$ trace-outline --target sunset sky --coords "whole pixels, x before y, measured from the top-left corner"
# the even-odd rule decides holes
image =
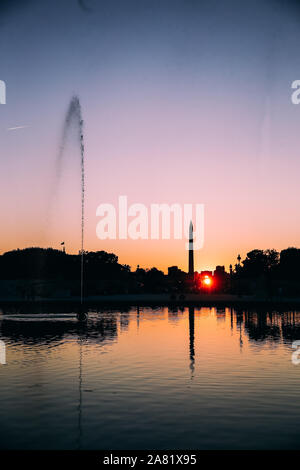
[[[56,182],[55,167],[65,114],[72,94],[78,94],[82,106],[86,155],[86,249],[112,251],[133,268],[155,266],[166,271],[168,266],[177,265],[187,271],[187,254],[184,240],[99,240],[96,235],[96,209],[100,203],[117,204],[119,195],[127,195],[129,204],[141,203],[149,207],[151,203],[201,203],[205,205],[204,247],[195,254],[195,270],[212,269],[218,264],[228,266],[253,248],[273,248],[280,250],[289,246],[299,246],[300,232],[299,185],[300,163],[300,107],[291,103],[291,83],[300,78],[300,9],[296,1],[258,0],[243,2],[236,0],[109,0],[72,0],[48,1],[29,0],[0,2],[0,77],[7,85],[7,104],[0,107],[1,171],[0,175],[1,201],[1,237],[0,252],[31,246],[51,246],[58,249],[63,240],[69,253],[80,249],[80,151],[71,132],[66,148],[61,179]],[[7,130],[19,126],[28,126],[21,129]]]

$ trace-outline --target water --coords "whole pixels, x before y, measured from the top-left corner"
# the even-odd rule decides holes
[[[78,96],[74,95],[71,100],[68,107],[64,122],[60,147],[56,163],[56,183],[61,178],[62,162],[66,144],[69,131],[71,126],[75,126],[77,133],[77,139],[80,150],[81,185],[81,271],[80,276],[81,284],[81,305],[83,302],[84,272],[84,238],[85,216],[84,210],[85,208],[85,154],[84,145],[83,122],[81,105]]]
[[[0,365],[0,448],[8,449],[250,449],[300,448],[300,402],[299,397],[300,367],[291,363],[292,341],[300,338],[300,312],[239,312],[229,309],[204,308],[198,309],[132,308],[128,311],[90,312],[87,324],[79,324],[71,313],[54,314],[47,320],[44,315],[37,316],[16,314],[0,319],[0,338],[5,341],[7,348],[7,365]]]

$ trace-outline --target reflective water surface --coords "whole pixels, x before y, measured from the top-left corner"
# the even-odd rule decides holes
[[[133,308],[127,311],[90,311],[87,324],[80,324],[72,314],[6,314],[0,318],[0,339],[6,343],[6,365],[0,365],[0,449],[241,449],[300,448],[300,367],[291,362],[292,342],[300,338],[300,312],[236,311],[232,309],[198,308]]]

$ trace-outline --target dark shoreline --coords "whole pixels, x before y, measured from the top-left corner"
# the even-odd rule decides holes
[[[90,310],[100,308],[110,308],[127,309],[131,307],[149,307],[153,308],[166,307],[206,307],[249,308],[262,307],[270,309],[291,309],[296,307],[300,307],[300,298],[265,298],[245,296],[229,295],[207,295],[187,294],[185,298],[173,298],[169,295],[163,294],[144,294],[140,295],[121,295],[94,297],[85,298],[82,306],[79,298],[58,298],[29,300],[19,299],[0,299],[0,309],[10,308],[25,308],[25,310],[32,309],[35,311],[44,311],[49,308],[54,309],[63,307],[69,311]]]

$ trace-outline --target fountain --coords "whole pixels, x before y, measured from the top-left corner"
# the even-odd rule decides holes
[[[83,290],[84,278],[84,220],[85,198],[85,174],[84,170],[85,166],[84,144],[83,131],[83,123],[81,107],[79,99],[75,94],[71,99],[64,122],[62,139],[57,160],[56,169],[56,175],[59,179],[61,172],[61,168],[64,151],[69,130],[72,124],[75,124],[77,130],[78,144],[80,145],[81,167],[81,258],[80,281],[80,302],[82,307],[84,294]],[[78,315],[81,317],[83,312]]]

